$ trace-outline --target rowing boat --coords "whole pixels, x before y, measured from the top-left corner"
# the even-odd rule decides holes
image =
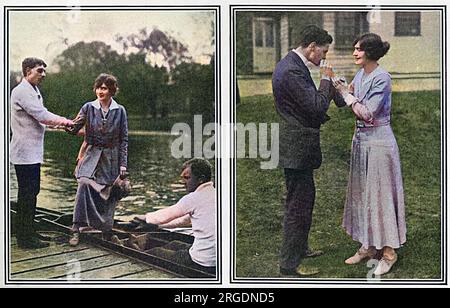
[[[105,240],[100,232],[88,232],[79,234],[81,241],[105,248],[128,258],[138,260],[158,269],[174,275],[181,278],[207,278],[212,279],[217,277],[215,275],[201,269],[176,263],[153,253],[154,248],[161,247],[163,248],[168,247],[173,243],[178,243],[187,247],[193,243],[194,238],[190,235],[158,228],[153,225],[142,225],[138,228],[128,222],[115,220],[113,231],[113,240]],[[45,208],[39,207],[36,209],[35,222],[38,231],[57,231],[67,234],[71,234],[72,214],[68,213],[62,213],[58,211]],[[12,222],[14,222],[17,204],[11,201]]]

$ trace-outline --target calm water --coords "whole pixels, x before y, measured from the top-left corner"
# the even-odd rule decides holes
[[[116,217],[127,218],[132,216],[172,205],[185,194],[184,185],[181,184],[179,174],[184,159],[173,159],[170,153],[171,142],[177,137],[158,133],[136,134],[130,133],[129,140],[129,165],[130,179],[133,187],[132,194],[120,201],[116,210]],[[76,158],[82,138],[71,136],[63,132],[48,131],[45,137],[45,148],[44,163],[41,169],[41,191],[38,197],[38,206],[55,209],[66,212],[73,212],[77,184],[73,174]],[[10,200],[16,200],[17,186],[14,168],[11,164],[10,169]]]

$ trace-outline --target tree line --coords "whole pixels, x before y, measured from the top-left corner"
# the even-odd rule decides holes
[[[127,37],[116,37],[116,41],[123,43],[124,51],[121,55],[105,43],[100,41],[88,42],[79,42],[69,47],[54,59],[54,64],[59,68],[57,73],[48,73],[46,79],[40,87],[48,109],[62,115],[75,116],[85,102],[95,99],[95,95],[92,88],[95,78],[101,73],[109,73],[115,75],[119,82],[119,91],[116,98],[119,103],[125,106],[129,115],[139,118],[143,121],[154,119],[159,119],[170,122],[184,117],[188,123],[192,119],[194,114],[202,114],[204,122],[214,122],[215,98],[214,53],[209,64],[194,63],[188,55],[188,49],[182,44],[163,32],[156,29],[149,33],[143,28],[138,34],[133,34]],[[17,72],[10,72],[10,85],[11,89],[16,85],[21,73]],[[162,65],[156,65],[149,60],[149,56],[158,56]]]

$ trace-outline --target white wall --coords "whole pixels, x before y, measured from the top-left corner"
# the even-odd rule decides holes
[[[388,41],[391,45],[389,52],[380,60],[380,64],[389,71],[393,73],[413,73],[436,72],[440,72],[440,62],[442,49],[440,45],[441,36],[440,27],[441,16],[439,11],[421,11],[421,35],[408,37],[394,36],[395,26],[395,12],[381,12],[378,20],[374,18],[375,22],[370,24],[370,32],[374,32],[380,35],[384,41]]]

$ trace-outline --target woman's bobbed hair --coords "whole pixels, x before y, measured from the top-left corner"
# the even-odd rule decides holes
[[[377,61],[387,53],[391,45],[386,41],[383,42],[380,36],[374,33],[368,33],[362,35],[354,40],[353,45],[354,47],[359,41],[360,50],[364,51],[366,56],[370,60]]]
[[[109,90],[112,96],[116,95],[118,91],[118,82],[116,77],[112,75],[103,73],[96,78],[93,88],[94,91],[102,86],[102,84],[105,84]]]

